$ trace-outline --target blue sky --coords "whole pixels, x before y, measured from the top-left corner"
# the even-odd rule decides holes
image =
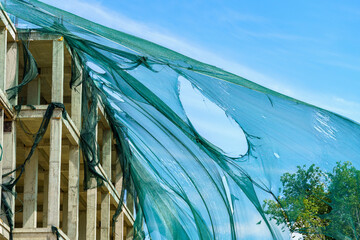
[[[301,100],[335,112],[354,120],[360,123],[360,30],[360,2],[352,1],[304,1],[300,2],[288,1],[239,1],[202,0],[164,1],[154,0],[150,1],[140,0],[125,1],[75,0],[43,0],[45,2],[99,23],[149,40],[201,61],[217,66],[277,91]],[[217,106],[203,99],[184,85],[187,90],[181,99],[192,98],[183,102],[187,114],[199,133],[231,155],[239,155],[242,151],[239,146],[244,146],[244,136],[242,130],[229,119],[224,114]]]
[[[140,0],[124,1],[66,0],[62,1],[46,0],[46,2],[97,22],[155,42],[194,58],[217,66],[280,92],[333,111],[360,122],[360,30],[360,2],[356,1],[224,1],[217,0],[165,1],[154,0],[150,1]]]

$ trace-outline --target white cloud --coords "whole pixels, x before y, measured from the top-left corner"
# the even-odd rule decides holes
[[[106,26],[137,36],[148,40],[169,48],[203,62],[214,65],[228,71],[248,79],[269,88],[284,94],[312,104],[338,113],[354,120],[360,122],[360,115],[359,111],[360,103],[350,101],[334,96],[324,95],[314,91],[310,92],[306,89],[296,89],[288,85],[284,84],[285,80],[281,78],[277,80],[271,77],[265,75],[243,64],[225,59],[204,48],[190,42],[158,26],[154,26],[133,20],[113,10],[106,8],[98,1],[70,0],[64,0],[60,1],[54,0],[43,0],[47,3]],[[235,16],[241,20],[248,21],[264,21],[264,19],[243,15],[245,16]],[[298,39],[298,36],[287,36],[276,34],[268,34],[261,37],[290,38],[294,38]]]
[[[195,44],[188,42],[180,37],[170,33],[158,26],[152,26],[127,18],[119,13],[106,8],[97,1],[87,2],[80,0],[64,0],[60,2],[53,0],[44,0],[44,2],[63,9],[90,20],[115,29],[140,37],[171,49],[198,60],[221,68],[248,79],[286,94],[290,94],[293,92],[288,88],[286,88],[277,84],[277,81],[242,64],[227,60]]]
[[[341,115],[345,116],[358,122],[360,122],[360,110],[359,112],[360,107],[360,103],[343,99],[343,98],[338,97],[334,96],[332,97],[331,97],[329,102],[325,103],[327,102],[324,101],[321,103],[325,109],[328,109],[337,113]]]

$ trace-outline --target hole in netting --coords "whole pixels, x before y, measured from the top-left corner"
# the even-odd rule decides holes
[[[89,61],[87,61],[86,64],[91,70],[99,74],[104,74],[105,72],[105,70],[93,62]]]
[[[245,134],[239,125],[231,118],[227,117],[223,109],[222,109],[203,95],[198,89],[194,88],[188,80],[181,76],[179,77],[180,87],[180,100],[189,119],[196,130],[199,134],[213,144],[220,148],[227,156],[236,158],[245,155],[248,150],[248,145]]]

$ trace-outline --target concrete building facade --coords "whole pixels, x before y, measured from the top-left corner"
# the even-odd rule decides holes
[[[97,168],[108,181],[104,186],[85,191],[83,186],[84,168],[79,143],[81,124],[81,85],[74,89],[70,89],[69,84],[71,77],[71,55],[62,36],[41,34],[35,31],[28,36],[28,47],[38,65],[39,75],[22,89],[21,93],[13,99],[8,98],[6,90],[19,84],[23,78],[24,60],[22,56],[24,49],[18,40],[20,35],[5,12],[0,11],[0,142],[2,149],[2,159],[0,163],[0,174],[3,175],[20,166],[24,161],[34,143],[34,135],[39,129],[48,105],[53,102],[63,103],[67,112],[66,119],[62,115],[62,109],[55,108],[48,128],[25,168],[24,174],[15,186],[16,197],[3,191],[11,209],[14,213],[13,222],[9,223],[3,211],[1,215],[0,226],[0,239],[10,239],[10,226],[13,225],[13,239],[20,239],[86,239],[112,239],[121,240],[125,239],[131,229],[134,222],[134,200],[129,196],[113,230],[111,223],[112,217],[120,201],[120,195],[122,183],[122,175],[120,166],[116,162],[116,154],[111,130],[100,100],[98,107],[99,122],[97,128],[97,138],[101,154],[101,164]],[[5,181],[11,178],[16,178],[18,171],[3,177],[0,181]],[[19,104],[23,105],[20,111],[16,111],[14,107]],[[58,236],[51,231],[53,226],[58,229]]]

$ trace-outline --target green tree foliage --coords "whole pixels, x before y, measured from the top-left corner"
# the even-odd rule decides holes
[[[298,168],[297,172],[292,174],[286,173],[280,178],[284,189],[280,190],[281,195],[276,200],[265,200],[266,211],[265,212],[280,225],[282,224],[287,225],[291,232],[296,232],[301,233],[310,239],[325,239],[323,235],[320,234],[329,223],[320,216],[330,212],[330,208],[326,202],[327,198],[326,185],[328,181],[327,177],[319,168],[312,164],[309,169],[305,169],[305,166]]]
[[[278,225],[287,226],[291,232],[302,234],[304,239],[360,239],[360,172],[350,162],[342,163],[338,162],[332,172],[323,172],[313,164],[306,170],[306,166],[298,167],[296,173],[286,173],[280,178],[283,188],[279,190],[280,195],[274,200],[264,200],[264,206],[265,211],[271,219],[275,220]]]
[[[328,191],[331,193],[331,202],[332,210],[328,216],[330,223],[328,229],[328,233],[338,239],[360,239],[360,171],[355,168],[351,163],[347,162],[343,164],[338,163],[332,173],[328,173],[331,180]]]

